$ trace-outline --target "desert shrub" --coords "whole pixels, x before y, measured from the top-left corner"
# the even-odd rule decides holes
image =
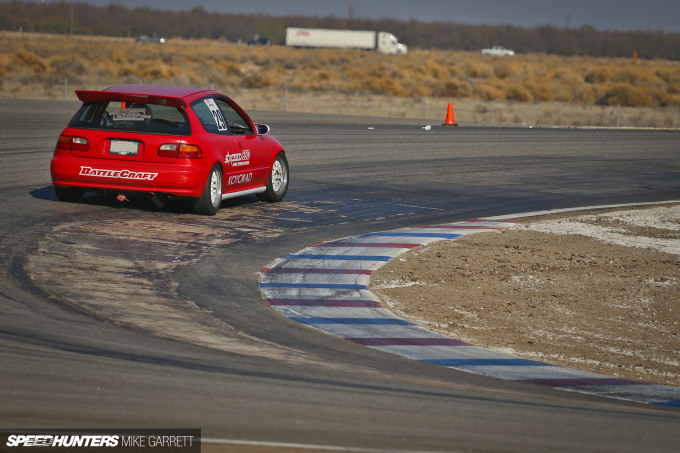
[[[571,87],[565,85],[559,84],[555,84],[550,90],[553,101],[564,102],[572,102],[574,98],[574,94]]]
[[[375,93],[381,93],[399,96],[407,96],[408,94],[406,90],[392,79],[384,77],[373,76],[365,78],[360,81],[358,89]]]
[[[206,59],[206,61],[197,63],[190,68],[189,72],[197,74],[205,81],[200,84],[208,82],[212,84],[225,85],[240,81],[241,69],[239,65],[231,61],[218,59]],[[179,77],[184,77],[184,74],[174,74],[174,78]]]
[[[123,77],[133,76],[138,77],[143,77],[142,72],[136,65],[132,64],[126,64],[117,67],[117,72],[118,76]]]
[[[258,66],[265,66],[271,63],[271,58],[267,55],[259,54],[255,54],[251,59],[252,63]]]
[[[586,83],[583,78],[574,68],[564,67],[560,67],[549,72],[548,76],[551,81],[551,89],[553,93],[553,99],[557,101],[568,102],[587,102],[591,92],[590,85]]]
[[[597,84],[614,81],[614,75],[612,69],[607,67],[598,67],[588,72],[585,77],[585,82],[592,84]]]
[[[11,59],[9,55],[0,53],[0,76],[5,76],[7,73],[6,69],[11,63]]]
[[[671,81],[667,83],[667,92],[672,95],[676,94],[680,94],[680,80],[674,80],[676,81]]]
[[[336,49],[296,49],[280,46],[251,48],[223,41],[206,39],[192,40],[172,39],[164,45],[140,45],[128,38],[116,38],[52,35],[40,36],[0,32],[0,74],[3,82],[0,96],[18,97],[24,92],[42,93],[48,91],[47,84],[59,82],[59,77],[79,78],[84,86],[98,88],[123,82],[132,83],[161,81],[202,87],[209,83],[230,89],[286,87],[301,91],[322,91],[345,93],[359,91],[405,97],[441,96],[529,102],[536,100],[611,105],[680,105],[680,63],[660,60],[600,59],[588,57],[560,57],[541,54],[520,54],[510,59],[501,60],[485,59],[477,52],[412,49],[407,55],[383,55],[376,52]],[[50,90],[61,95],[61,90]]]
[[[464,74],[462,70],[458,67],[451,64],[448,68],[449,73],[449,77],[457,77],[464,76]]]
[[[156,60],[157,61],[146,62],[140,65],[139,68],[142,76],[144,80],[165,80],[172,79],[177,71],[178,70],[160,61]]]
[[[387,68],[384,64],[381,63],[377,64],[370,65],[366,68],[365,69],[366,75],[369,77],[386,77],[387,73]]]
[[[186,72],[183,77],[187,82],[182,84],[189,86],[201,86],[205,81],[202,77],[202,75],[191,72],[191,73],[186,74]]]
[[[671,67],[673,68],[669,68],[657,69],[654,74],[667,85],[669,90],[678,93],[680,89],[680,68]]]
[[[488,78],[491,74],[490,67],[487,65],[472,61],[467,61],[462,64],[461,68],[463,72],[467,77],[476,78]]]
[[[639,77],[636,71],[629,68],[627,68],[615,72],[613,81],[617,82],[630,84],[633,85],[637,83]]]
[[[547,61],[538,60],[534,54],[533,56],[526,57],[526,60],[516,60],[518,63],[513,64],[512,69],[514,73],[520,74],[524,73],[527,77],[544,78],[548,75],[549,69],[549,65]]]
[[[51,70],[58,76],[68,76],[72,74],[79,75],[85,74],[86,70],[86,65],[79,56],[72,55],[58,55],[53,57],[49,63]]]
[[[505,63],[498,63],[494,64],[493,69],[494,76],[498,78],[499,79],[503,79],[508,78],[511,74],[511,72],[508,64],[504,62]]]
[[[424,75],[426,75],[436,80],[445,80],[449,75],[449,71],[446,67],[436,63],[432,61],[428,61],[423,65],[421,67]]]
[[[666,84],[664,80],[658,77],[654,70],[652,68],[642,67],[637,70],[637,76],[635,84],[639,86],[646,86],[652,88],[665,88]]]
[[[446,82],[436,91],[433,93],[437,96],[446,97],[471,97],[474,92],[472,85],[468,81],[459,79],[453,79]]]
[[[366,75],[363,69],[356,66],[346,67],[341,73],[338,73],[338,78],[343,82],[345,87],[344,91],[354,91],[361,88],[362,81],[366,76]],[[304,70],[302,74],[305,74]]]
[[[28,51],[22,49],[17,51],[14,56],[14,60],[13,64],[24,68],[32,71],[37,74],[44,73],[47,69],[47,64],[39,56],[32,52]]]
[[[482,99],[487,100],[498,100],[505,99],[505,95],[504,91],[499,88],[492,85],[484,84],[480,86],[475,86],[474,92],[476,96]]]
[[[127,57],[120,51],[118,50],[114,50],[109,54],[108,59],[109,61],[113,63],[120,64],[125,63],[129,61]]]
[[[429,84],[422,83],[421,81],[410,78],[401,81],[401,86],[404,91],[408,96],[416,98],[420,98],[428,96],[436,96],[433,91]]]
[[[505,99],[513,101],[525,102],[529,102],[533,101],[533,97],[531,93],[524,85],[517,83],[511,83],[505,90]]]
[[[242,77],[242,83],[243,87],[248,88],[266,88],[276,86],[277,81],[274,75],[268,72],[264,71],[254,71],[246,74]]]
[[[337,74],[331,71],[320,70],[307,73],[304,77],[299,78],[291,77],[289,80],[298,88],[305,90],[309,90],[318,91],[322,90],[327,91],[347,91],[342,88],[343,83],[339,78]],[[282,80],[279,74],[279,82]]]
[[[561,83],[572,85],[578,85],[583,83],[582,79],[578,73],[574,68],[566,67],[558,67],[550,71],[548,76],[552,79]]]
[[[665,107],[673,104],[672,98],[670,94],[666,90],[660,89],[653,89],[650,93],[654,101],[654,105]]]
[[[214,59],[210,61],[210,66],[222,73],[228,75],[236,75],[241,74],[242,70],[240,65],[234,62],[228,60],[220,59]]]
[[[655,105],[655,100],[648,90],[625,83],[615,83],[610,85],[600,97],[596,101],[596,105],[621,106],[628,106],[632,107],[641,106],[651,106]]]
[[[532,94],[533,99],[538,100],[545,102],[554,101],[554,93],[550,85],[549,81],[540,79],[532,79],[525,82],[525,86],[528,91]]]

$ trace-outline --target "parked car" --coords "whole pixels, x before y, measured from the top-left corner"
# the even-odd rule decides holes
[[[501,46],[493,46],[493,47],[481,50],[482,55],[498,56],[499,57],[506,56],[510,57],[515,55],[514,50],[507,49]]]
[[[152,35],[141,35],[136,38],[135,41],[139,43],[155,43],[162,44],[166,42],[166,38],[159,36],[155,34],[150,34]]]
[[[266,46],[270,46],[272,42],[268,39],[264,38],[260,38],[258,39],[254,39],[248,42],[248,46],[259,46],[257,45]]]
[[[86,191],[101,191],[115,195],[122,200],[134,194],[146,194],[160,205],[169,198],[180,197],[191,198],[197,214],[215,215],[223,199],[253,194],[265,201],[277,202],[283,199],[288,189],[289,175],[287,159],[282,145],[269,134],[269,126],[255,123],[233,99],[217,91],[181,87],[139,84],[114,86],[101,91],[75,91],[83,104],[59,137],[51,164],[51,175],[57,197],[64,201],[79,201]]]

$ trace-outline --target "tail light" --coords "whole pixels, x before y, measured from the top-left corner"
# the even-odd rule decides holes
[[[74,137],[66,134],[62,134],[58,139],[56,149],[72,151],[89,151],[89,143],[87,139],[82,137]]]
[[[159,157],[172,158],[199,159],[203,158],[203,154],[201,149],[198,145],[180,144],[162,144],[159,148],[157,153]]]
[[[164,144],[159,147],[157,154],[159,157],[170,158],[176,158],[178,153],[178,144]]]
[[[202,159],[203,155],[202,151],[199,146],[195,145],[188,145],[184,144],[180,146],[178,156],[179,158],[198,159]]]
[[[72,147],[71,144],[71,137],[67,135],[60,135],[57,142],[56,149],[65,150],[66,150],[70,151]]]

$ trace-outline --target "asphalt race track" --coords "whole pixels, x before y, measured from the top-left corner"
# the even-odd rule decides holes
[[[277,258],[319,242],[367,232],[539,210],[596,205],[680,199],[680,131],[586,130],[472,126],[422,128],[422,121],[264,112],[253,112],[255,121],[267,123],[286,148],[291,169],[291,186],[285,201],[276,205],[258,202],[254,196],[228,201],[215,217],[194,216],[179,202],[159,212],[148,199],[136,199],[124,204],[92,194],[79,203],[58,203],[50,182],[49,163],[57,135],[76,110],[76,103],[0,100],[0,250],[0,429],[61,428],[201,428],[203,437],[224,442],[230,452],[255,445],[274,452],[288,445],[329,446],[348,451],[677,451],[680,447],[680,411],[499,380],[409,360],[338,339],[286,319],[263,300],[258,287],[259,272]]]

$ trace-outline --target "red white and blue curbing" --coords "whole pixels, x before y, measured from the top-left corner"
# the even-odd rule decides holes
[[[477,232],[499,231],[510,226],[511,222],[488,220],[472,221],[363,234],[319,244],[282,258],[262,272],[260,287],[265,299],[287,318],[355,343],[421,361],[502,379],[664,406],[680,407],[680,388],[605,376],[515,357],[492,351],[435,333],[398,317],[382,306],[378,298],[368,288],[371,274],[390,260],[407,251],[435,241],[450,239]]]

